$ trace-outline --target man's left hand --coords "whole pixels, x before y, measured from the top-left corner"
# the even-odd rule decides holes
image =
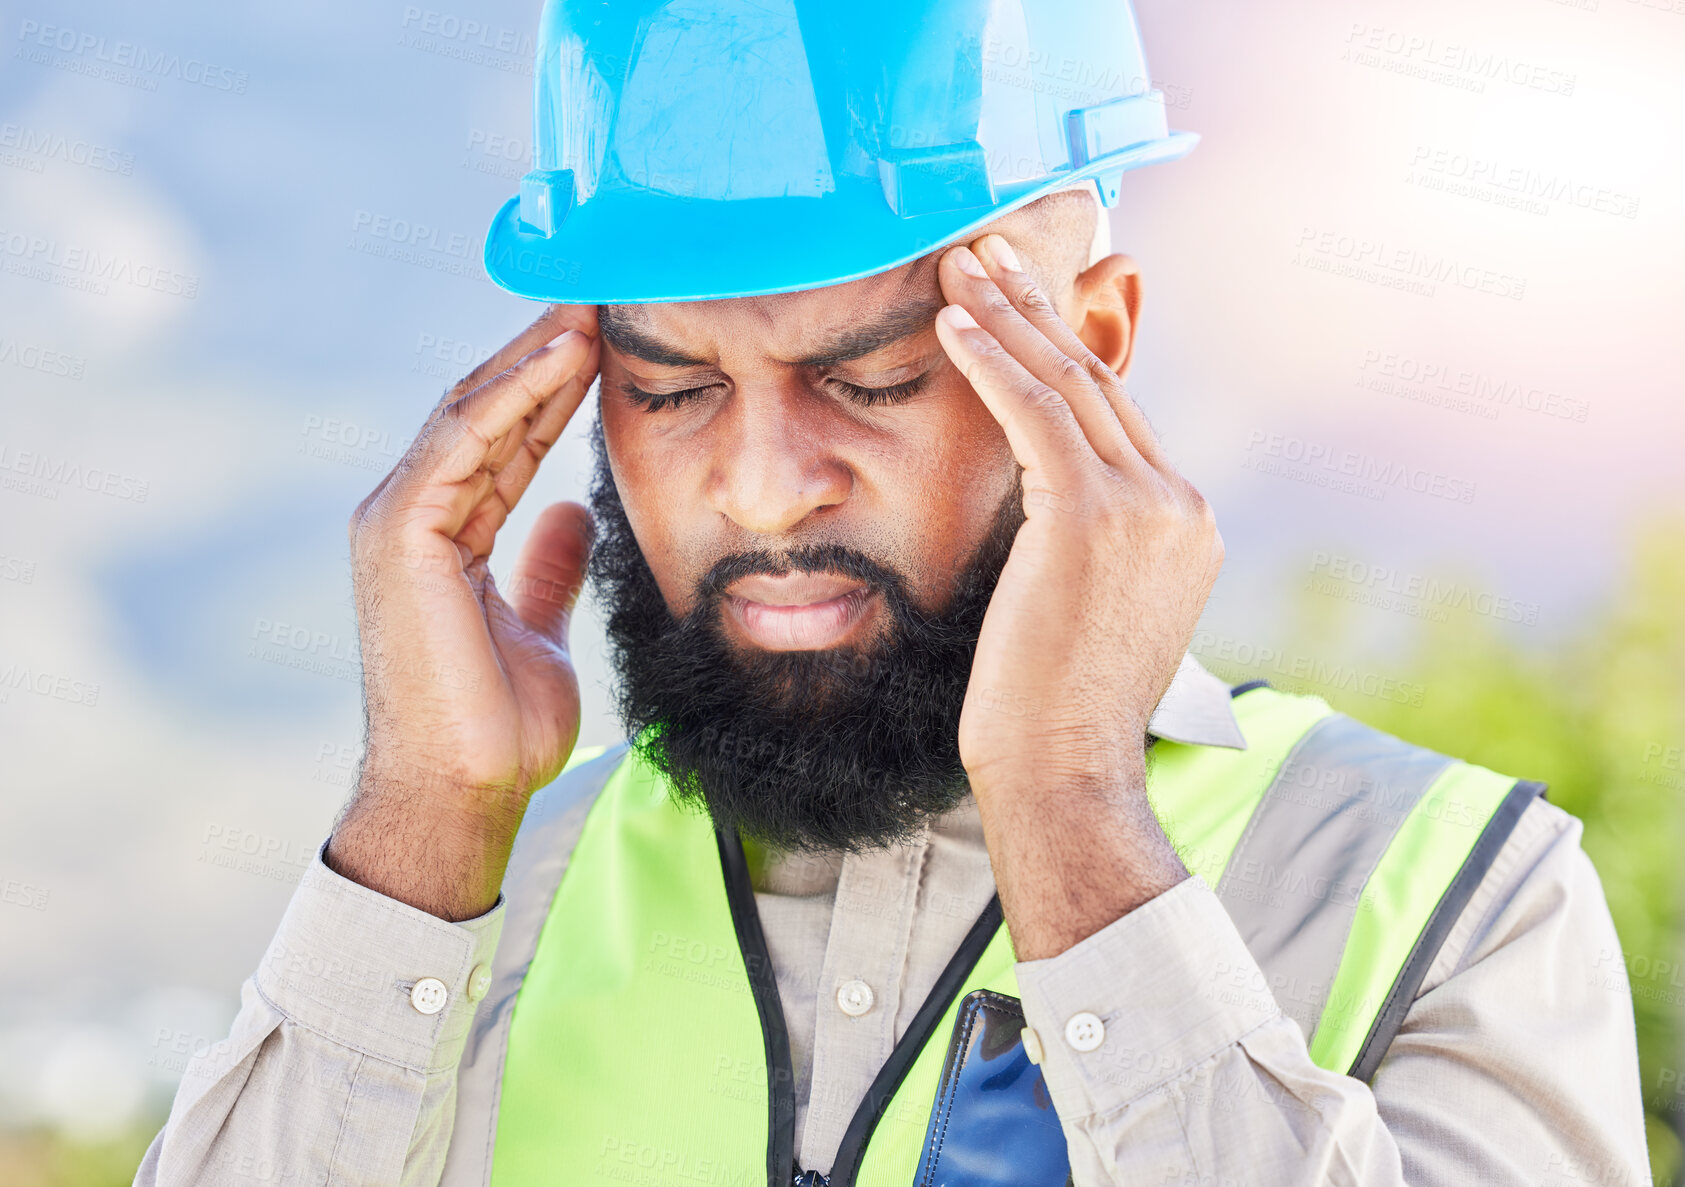
[[[1002,427],[1022,471],[1026,523],[1021,526],[984,618],[959,729],[959,749],[982,813],[1008,918],[1022,960],[1026,945],[1060,950],[1185,876],[1144,800],[1144,753],[1147,723],[1180,664],[1224,557],[1209,504],[1172,467],[1118,374],[1085,345],[997,234],[945,254],[938,277],[951,303],[935,320],[942,345]],[[1035,856],[1064,836],[1066,845],[1126,866],[1111,881],[1139,874],[1136,888],[1097,886],[1082,921],[1041,934],[1033,887],[1054,879],[1067,906],[1080,890],[1063,858]],[[1116,284],[1135,284],[1132,268]]]

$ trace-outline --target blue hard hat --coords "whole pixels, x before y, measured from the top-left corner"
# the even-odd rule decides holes
[[[490,278],[508,291],[539,300],[585,304],[685,301],[779,293],[836,284],[899,267],[1047,193],[1091,178],[1110,207],[1126,170],[1183,156],[1198,142],[1195,134],[1168,131],[1162,93],[1152,89],[1132,8],[1125,0],[546,0],[537,46],[533,168],[494,219],[483,255]]]

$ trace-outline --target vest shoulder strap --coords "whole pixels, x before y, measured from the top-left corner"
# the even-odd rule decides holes
[[[1218,894],[1282,1008],[1302,1029],[1319,1063],[1368,1080],[1380,1064],[1441,944],[1541,784],[1514,780],[1398,739],[1337,712],[1315,721],[1294,743],[1256,804],[1216,884]],[[1261,688],[1247,696],[1284,696]]]
[[[1372,1079],[1402,1023],[1437,955],[1466,906],[1530,803],[1547,792],[1545,783],[1518,779],[1513,783],[1483,829],[1468,857],[1440,898],[1399,973],[1352,1064],[1349,1074],[1366,1082]]]
[[[610,747],[576,751],[558,778],[533,796],[515,841],[505,879],[505,915],[500,941],[492,962],[492,984],[476,1013],[458,1072],[455,1127],[441,1174],[441,1187],[481,1187],[489,1181],[504,1063],[515,1000],[535,953],[539,936],[590,809],[628,751],[627,743]]]

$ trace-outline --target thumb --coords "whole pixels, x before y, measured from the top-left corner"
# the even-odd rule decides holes
[[[509,601],[518,615],[529,626],[565,648],[570,615],[581,590],[595,528],[589,511],[578,503],[560,502],[543,509],[523,546],[513,573]]]

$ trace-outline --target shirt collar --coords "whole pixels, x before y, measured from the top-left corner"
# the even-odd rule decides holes
[[[1247,744],[1233,711],[1231,694],[1227,684],[1206,669],[1190,654],[1185,654],[1177,671],[1149,721],[1147,731],[1155,737],[1178,743],[1245,749]]]

